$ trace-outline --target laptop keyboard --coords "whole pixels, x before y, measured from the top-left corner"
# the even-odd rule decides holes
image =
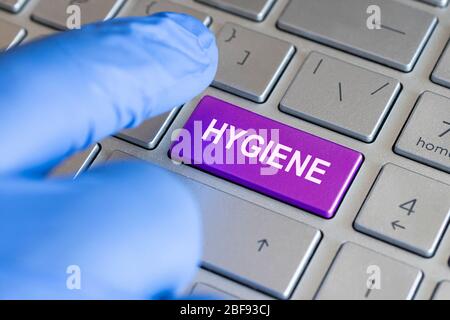
[[[198,1],[221,9],[256,21],[261,21],[265,18],[273,4],[274,4],[276,0],[254,0],[250,1],[234,0],[198,0]]]
[[[423,276],[420,270],[381,254],[352,243],[346,243],[340,249],[322,285],[315,298],[328,300],[337,298],[344,299],[356,299],[387,300],[412,299]],[[393,283],[380,282],[384,289],[377,289],[377,282],[366,282],[370,281],[367,276],[368,272],[377,272],[378,268],[386,272],[384,279],[396,279]],[[362,269],[361,266],[368,266]]]
[[[282,29],[325,44],[406,72],[411,71],[437,22],[437,18],[430,14],[390,0],[341,0],[337,1],[321,0],[302,0],[300,1],[291,1],[278,21],[278,26]],[[367,9],[372,5],[377,5],[383,13],[381,26],[379,30],[373,30],[367,27]]]
[[[433,300],[450,300],[450,281],[442,281],[438,286],[433,296]]]
[[[209,26],[212,22],[211,17],[205,13],[191,8],[171,1],[157,2],[153,0],[138,0],[136,5],[130,15],[137,16],[144,16],[166,11],[179,12],[185,13],[195,17],[201,21],[202,21],[204,25]]]
[[[432,81],[445,87],[450,88],[450,48],[448,45],[446,49],[443,53],[439,62],[431,76]]]
[[[319,53],[313,52],[309,56],[281,102],[280,109],[284,112],[339,132],[368,143],[373,142],[385,119],[394,103],[401,88],[401,83],[397,80]]]
[[[1,1],[0,2],[0,8],[7,10],[11,12],[15,13],[21,10],[22,8],[28,0],[3,0]]]
[[[180,136],[181,143],[175,138],[170,153],[173,159],[218,176],[328,219],[332,218],[363,161],[363,157],[360,153],[246,110],[207,95],[201,101],[183,128],[190,136],[195,137],[198,122],[205,126],[201,143],[192,138],[187,151],[183,143],[184,135]],[[205,152],[212,141],[216,148],[214,153]],[[235,158],[236,150],[244,150]],[[286,186],[295,186],[295,188],[286,188]]]
[[[450,218],[450,186],[388,163],[382,171],[355,221],[355,229],[428,258],[433,256]]]
[[[38,22],[60,30],[65,30],[66,28],[68,16],[67,11],[67,7],[73,4],[75,4],[79,6],[81,10],[81,20],[82,24],[92,23],[92,22],[105,20],[113,17],[117,14],[118,10],[123,4],[125,0],[103,0],[99,1],[73,0],[41,0],[34,9],[31,18]]]
[[[205,230],[204,241],[209,244],[205,248],[203,262],[206,268],[210,269],[281,299],[285,299],[289,297],[319,242],[321,237],[321,232],[314,228],[271,212],[254,204],[196,182],[187,180],[186,182],[194,194],[204,200],[199,203],[203,216],[203,223],[208,226]],[[115,161],[125,159],[131,159],[131,155],[118,151],[114,151],[107,161]],[[254,239],[257,244],[257,250],[255,250],[254,242],[247,239]],[[270,268],[260,268],[261,265],[270,265]],[[247,213],[244,217],[241,212]]]
[[[15,24],[6,21],[0,20],[0,48],[7,49],[11,48],[18,44],[25,38],[26,34],[25,29]]]
[[[223,27],[218,36],[217,41],[220,55],[218,71],[213,86],[259,103],[266,101],[269,95],[295,51],[294,46],[289,43],[230,23],[226,23]]]
[[[449,268],[450,236],[447,230],[450,214],[450,94],[450,52],[446,47],[450,34],[444,26],[450,22],[447,0],[116,0],[0,0],[0,50],[7,50],[25,41],[66,29],[66,9],[69,4],[80,4],[83,24],[120,16],[145,15],[163,11],[184,12],[195,16],[217,34],[221,60],[217,77],[204,95],[185,105],[99,143],[83,153],[68,160],[51,174],[73,172],[78,175],[93,165],[125,158],[137,158],[155,163],[180,174],[187,182],[199,200],[204,222],[205,246],[202,269],[187,292],[205,292],[231,299],[414,299],[450,299]],[[249,170],[238,170],[228,167],[175,165],[167,155],[172,144],[174,128],[190,127],[190,120],[214,113],[218,121],[212,129],[219,130],[225,122],[232,125],[235,119],[241,119],[240,128],[260,123],[262,129],[276,127],[289,132],[290,140],[279,147],[291,149],[285,161],[275,162],[287,176],[289,167],[303,179],[296,183],[274,175],[259,182]],[[370,30],[366,24],[368,5],[379,5],[382,16],[380,29]],[[323,172],[328,169],[326,162],[342,165],[333,177],[334,189],[328,189]],[[323,159],[322,151],[333,149],[333,159]],[[316,194],[310,185],[318,185]],[[262,149],[257,158],[265,157]]]
[[[437,6],[442,7],[446,7],[448,4],[448,0],[420,0],[418,1],[422,1],[422,2]]]
[[[450,99],[430,92],[426,92],[422,94],[395,147],[395,151],[400,154],[421,162],[427,165],[435,167],[450,174],[450,149],[448,148],[450,137]]]
[[[170,124],[171,124],[178,113],[180,108],[174,108],[172,111],[168,112],[146,121],[138,127],[133,129],[129,129],[117,134],[117,137],[145,148],[150,150],[155,149],[165,133]]]

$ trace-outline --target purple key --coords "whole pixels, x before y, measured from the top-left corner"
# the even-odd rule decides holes
[[[170,149],[171,158],[241,185],[325,218],[333,218],[345,194],[363,162],[363,154],[278,122],[209,96],[205,96],[200,102],[183,128],[178,133]]]

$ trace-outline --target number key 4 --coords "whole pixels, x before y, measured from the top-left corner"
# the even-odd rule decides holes
[[[388,164],[383,168],[361,210],[354,224],[357,230],[425,257],[432,257],[436,249],[450,218],[450,186],[440,182],[407,170],[392,164]]]

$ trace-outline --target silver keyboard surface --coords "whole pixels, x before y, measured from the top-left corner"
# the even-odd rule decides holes
[[[169,113],[147,121],[139,128],[121,133],[105,140],[67,161],[51,174],[79,173],[113,158],[134,157],[162,166],[187,178],[200,202],[205,224],[205,249],[202,268],[186,293],[206,293],[231,299],[449,299],[450,263],[450,233],[447,229],[450,212],[450,80],[449,65],[450,11],[447,0],[196,0],[83,0],[82,11],[87,13],[82,23],[122,16],[141,15],[166,10],[189,13],[199,18],[218,36],[222,57],[220,70],[214,83],[203,95],[210,95],[362,153],[365,161],[333,219],[327,220],[193,168],[174,164],[167,156],[173,131],[183,126],[199,102],[201,96]],[[0,51],[64,29],[66,0],[0,0]],[[381,7],[381,30],[366,30],[366,9],[370,3]],[[379,272],[381,286],[373,281],[372,272]]]
[[[436,17],[424,11],[415,9],[391,0],[339,0],[335,1],[323,0],[298,0],[291,1],[278,21],[278,26],[282,29],[354,54],[392,67],[407,72],[411,71],[432,31],[437,21]],[[369,17],[366,13],[369,7],[374,5],[378,6],[382,14],[380,28],[375,30],[368,28],[363,17]]]

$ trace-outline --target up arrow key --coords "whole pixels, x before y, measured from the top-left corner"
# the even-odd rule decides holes
[[[264,247],[269,247],[269,241],[268,243],[267,239],[261,239],[263,240],[259,240],[258,243],[259,245],[258,252],[261,252],[262,251]]]

